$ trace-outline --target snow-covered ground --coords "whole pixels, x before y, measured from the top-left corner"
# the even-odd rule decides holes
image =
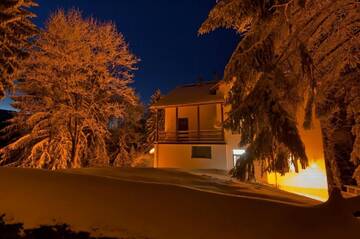
[[[224,239],[239,238],[243,239],[274,238],[284,239],[311,238],[356,238],[360,233],[360,222],[352,214],[356,211],[360,211],[360,197],[346,200],[338,198],[324,204],[316,201],[260,185],[239,183],[219,178],[172,170],[142,169],[84,169],[55,172],[26,169],[0,168],[0,214],[5,213],[9,221],[24,222],[26,227],[32,228],[44,224],[66,223],[72,225],[73,229],[89,231],[107,236],[160,239]]]

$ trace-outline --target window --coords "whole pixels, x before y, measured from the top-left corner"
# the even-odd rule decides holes
[[[202,158],[211,159],[212,157],[212,153],[211,146],[192,146],[192,158]]]
[[[209,91],[210,95],[216,95],[217,94],[217,90],[215,87],[214,89],[210,89],[210,93]]]
[[[189,130],[188,119],[189,118],[179,118],[178,121],[178,131],[187,131]]]

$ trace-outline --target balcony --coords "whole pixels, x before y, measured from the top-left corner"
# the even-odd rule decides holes
[[[159,131],[158,134],[158,138],[157,143],[162,144],[217,144],[223,144],[225,143],[223,130],[199,130],[201,131],[195,130],[197,131],[183,131],[171,132]]]

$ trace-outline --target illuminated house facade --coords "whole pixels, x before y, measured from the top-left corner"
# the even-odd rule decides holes
[[[187,85],[177,88],[161,99],[154,107],[158,110],[163,110],[165,116],[164,125],[158,129],[154,165],[156,167],[164,168],[215,169],[229,170],[234,166],[233,157],[233,150],[238,148],[234,145],[229,144],[229,137],[228,132],[223,128],[224,116],[224,95],[218,88],[217,83],[203,83],[199,84]]]
[[[228,109],[225,105],[225,97],[229,88],[227,85],[214,82],[207,82],[178,87],[172,91],[152,107],[155,109],[163,112],[164,118],[164,124],[158,127],[155,146],[154,167],[161,168],[204,169],[212,169],[229,170],[233,168],[237,160],[241,160],[242,155],[246,153],[244,149],[239,147],[240,135],[223,128],[223,123],[226,118]],[[307,131],[299,129],[304,143],[306,147],[306,152],[312,166],[298,174],[292,173],[282,176],[273,174],[261,175],[260,165],[255,165],[255,176],[257,181],[265,183],[275,184],[282,188],[297,192],[298,188],[306,188],[306,192],[302,191],[303,194],[310,194],[323,199],[327,197],[327,186],[320,128],[316,121],[313,130]]]

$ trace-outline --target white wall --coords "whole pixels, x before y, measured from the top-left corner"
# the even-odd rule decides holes
[[[176,108],[166,108],[165,111],[165,131],[168,132],[175,132],[176,130],[176,119],[175,121],[176,115]]]
[[[158,144],[157,149],[155,163],[159,168],[174,168],[197,169],[218,169],[227,170],[226,155],[226,145],[200,145],[178,144]],[[192,146],[212,146],[212,159],[205,159],[191,158]]]
[[[196,131],[198,127],[197,124],[198,124],[197,115],[197,107],[195,106],[189,106],[185,107],[179,107],[178,110],[178,118],[188,118],[188,121],[189,131]],[[176,121],[175,116],[174,114],[172,121]],[[175,127],[174,130],[175,132]]]

